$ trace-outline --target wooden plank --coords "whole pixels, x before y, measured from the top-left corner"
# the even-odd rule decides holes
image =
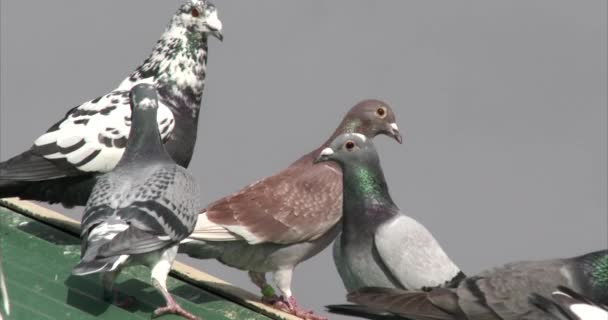
[[[267,306],[260,301],[258,296],[241,288],[235,286],[223,280],[208,274],[183,263],[176,261],[173,266],[171,275],[176,278],[230,300],[273,319],[294,320],[302,319],[280,311]],[[47,208],[40,206],[28,201],[20,200],[16,198],[8,198],[6,199],[0,199],[0,207],[5,207],[31,218],[45,223],[68,232],[73,235],[79,235],[80,231],[80,223],[75,220]]]

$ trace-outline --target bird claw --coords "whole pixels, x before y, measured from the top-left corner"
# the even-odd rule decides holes
[[[174,314],[186,318],[184,319],[193,320],[200,320],[200,319],[182,308],[182,307],[176,304],[171,304],[164,307],[160,307],[155,310],[153,315],[153,319],[154,318],[167,314]]]
[[[321,316],[315,315],[313,311],[309,310],[301,309],[298,305],[294,297],[290,297],[286,299],[282,296],[275,301],[271,304],[274,308],[307,320],[327,320],[327,318]]]

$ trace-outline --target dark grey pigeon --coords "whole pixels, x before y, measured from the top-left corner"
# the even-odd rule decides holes
[[[549,299],[558,285],[571,288],[570,292],[575,291],[600,304],[608,304],[608,250],[603,250],[572,258],[537,261],[526,261],[512,263],[480,273],[476,276],[464,279],[457,288],[436,288],[427,292],[375,287],[360,289],[349,294],[347,300],[377,311],[391,312],[404,318],[416,320],[449,320],[453,319],[484,320],[551,320],[560,319],[558,314],[546,313],[547,307],[538,307],[537,295]],[[597,320],[606,319],[606,311],[586,305],[569,308],[584,316],[577,318],[560,318],[573,319]],[[558,295],[552,295],[559,304],[563,305]]]
[[[129,105],[129,89],[140,83],[153,84],[158,91],[160,103],[157,118],[158,125],[167,152],[180,166],[187,167],[191,159],[196,139],[199,112],[204,87],[207,52],[207,36],[211,34],[221,39],[222,24],[218,17],[216,7],[207,0],[190,0],[177,11],[148,58],[112,92],[77,106],[67,112],[64,118],[51,127],[48,131],[37,139],[29,150],[0,164],[0,198],[16,197],[53,203],[60,203],[66,206],[85,205],[95,181],[95,175],[113,170],[124,152],[131,127],[131,109]]]
[[[608,306],[592,301],[592,299],[578,293],[568,287],[558,286],[557,290],[552,293],[550,299],[535,293],[530,298],[530,302],[547,313],[551,315],[556,319],[565,320],[584,320],[589,319],[608,320]]]
[[[193,230],[198,216],[200,191],[193,178],[187,170],[176,164],[163,146],[156,121],[158,105],[156,92],[153,86],[145,84],[137,84],[131,91],[133,129],[123,157],[112,171],[99,177],[88,202],[82,220],[81,238],[83,238],[81,262],[72,269],[74,275],[84,275],[101,272],[104,291],[104,297],[110,299],[113,295],[113,282],[124,267],[142,264],[150,267],[153,284],[164,296],[167,306],[155,310],[154,315],[174,313],[189,319],[197,319],[193,315],[181,308],[172,297],[166,287],[166,279],[177,253],[179,242],[187,237]],[[128,303],[124,300],[117,299],[116,304]]]
[[[332,161],[338,163],[343,171],[343,231],[334,244],[334,260],[345,287],[349,292],[363,287],[376,286],[414,290],[426,288],[457,285],[464,275],[456,265],[447,255],[429,231],[417,221],[401,212],[390,196],[377,153],[372,141],[363,135],[353,133],[339,136],[326,148],[321,151],[318,157],[317,162]]]
[[[401,138],[392,109],[386,103],[376,100],[365,100],[352,107],[329,139],[318,148],[308,153],[277,174],[264,178],[232,194],[214,202],[201,212],[195,231],[186,242],[180,246],[180,251],[197,258],[205,259],[214,258],[227,265],[248,271],[252,280],[262,291],[264,302],[301,317],[316,318],[310,312],[300,309],[291,291],[291,278],[295,266],[318,253],[331,243],[339,232],[342,213],[342,181],[340,169],[333,163],[313,164],[314,159],[320,150],[324,148],[337,136],[345,132],[356,132],[364,135],[370,139],[379,134],[386,134],[401,142]],[[266,281],[266,272],[272,272],[281,296],[275,295],[274,290]]]

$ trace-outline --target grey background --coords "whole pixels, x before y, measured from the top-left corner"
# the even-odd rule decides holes
[[[394,108],[406,142],[401,146],[382,136],[376,139],[393,197],[401,208],[431,229],[449,254],[469,275],[494,265],[520,259],[570,256],[607,247],[607,49],[606,1],[352,1],[298,1],[292,0],[216,1],[224,24],[225,43],[211,40],[208,74],[197,148],[190,168],[202,185],[205,204],[276,171],[321,143],[355,102],[366,97],[384,99]],[[1,0],[1,160],[5,160],[24,150],[72,106],[110,91],[147,56],[180,1],[83,1]],[[322,312],[323,305],[343,301],[344,292],[328,250],[298,267],[292,288],[302,305]],[[253,290],[244,273],[209,261],[194,264],[237,285]],[[78,216],[81,210],[71,210],[71,216]]]

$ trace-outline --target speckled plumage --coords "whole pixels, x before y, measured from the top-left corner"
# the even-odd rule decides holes
[[[83,239],[81,261],[73,270],[73,274],[80,275],[100,272],[112,281],[104,281],[104,290],[110,291],[113,280],[124,267],[136,264],[143,264],[152,268],[152,277],[156,285],[165,296],[168,294],[165,283],[166,276],[177,252],[177,244],[193,231],[198,215],[200,190],[191,174],[184,168],[176,164],[163,147],[158,127],[155,121],[158,105],[155,89],[152,85],[139,84],[132,89],[131,98],[133,105],[133,129],[124,154],[114,170],[99,177],[87,204],[82,221],[81,235]]]
[[[594,263],[608,256],[608,250],[603,250],[572,258],[536,261],[526,261],[511,263],[482,272],[476,276],[463,280],[457,288],[438,288],[426,292],[406,291],[398,289],[376,288],[363,288],[348,295],[349,301],[368,307],[372,310],[390,312],[414,320],[438,319],[503,320],[552,320],[557,318],[537,306],[532,296],[550,297],[559,285],[568,287],[602,304],[608,303],[608,292],[599,286],[595,275]]]
[[[334,164],[313,164],[314,158],[320,149],[324,148],[334,137],[346,131],[353,130],[372,138],[379,134],[388,134],[401,142],[401,137],[395,127],[390,126],[395,123],[394,113],[386,103],[376,100],[365,100],[354,106],[347,114],[330,138],[318,148],[308,153],[277,174],[262,179],[233,194],[211,203],[201,214],[195,230],[187,242],[180,246],[180,251],[197,258],[215,258],[224,263],[233,267],[258,273],[273,272],[281,294],[286,298],[292,297],[290,286],[292,272],[296,265],[321,251],[333,240],[340,230],[342,196],[341,171]],[[267,284],[263,281],[255,284],[263,287]],[[376,113],[381,109],[382,117]]]
[[[112,170],[118,162],[124,151],[131,127],[131,111],[128,100],[129,89],[140,83],[154,84],[158,92],[160,101],[157,120],[167,151],[180,166],[187,167],[192,156],[196,139],[199,112],[204,86],[207,55],[207,36],[211,34],[221,38],[221,22],[218,18],[216,9],[209,1],[195,0],[182,5],[173,18],[148,58],[112,92],[82,104],[68,111],[65,117],[37,139],[31,149],[0,164],[0,198],[14,196],[53,203],[59,202],[66,206],[84,205],[95,182],[94,175]],[[193,17],[193,10],[201,11],[197,17]]]

